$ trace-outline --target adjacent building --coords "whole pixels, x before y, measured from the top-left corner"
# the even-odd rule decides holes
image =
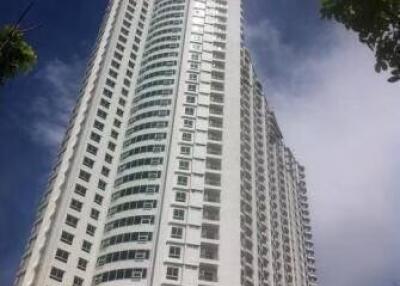
[[[39,206],[30,237],[15,280],[15,286],[100,285],[109,286],[215,286],[316,286],[317,282],[304,170],[284,143],[280,129],[264,95],[263,88],[254,71],[250,55],[244,44],[242,26],[242,4],[240,0],[114,0],[109,3],[88,68],[46,191]]]

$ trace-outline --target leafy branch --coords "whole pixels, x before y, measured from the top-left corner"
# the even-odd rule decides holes
[[[327,19],[333,19],[340,23],[344,24],[346,28],[355,32],[358,34],[360,42],[368,46],[375,54],[376,61],[375,68],[376,72],[389,71],[391,75],[388,80],[390,82],[396,82],[400,80],[400,0],[321,0],[322,5],[321,12],[322,18]]]
[[[15,24],[10,25],[6,25],[0,29],[0,86],[4,85],[8,79],[10,79],[21,73],[25,73],[31,70],[37,61],[37,55],[32,47],[25,39],[26,32],[30,31],[38,27],[37,26],[25,29],[22,28],[20,24],[24,18],[31,9],[34,3],[35,2],[31,2],[21,15]]]

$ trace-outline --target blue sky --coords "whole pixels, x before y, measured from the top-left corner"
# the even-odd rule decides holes
[[[246,4],[247,27],[246,35],[271,104],[275,109],[286,139],[301,161],[307,167],[319,272],[322,286],[392,286],[394,281],[400,281],[400,223],[398,218],[400,181],[398,175],[400,168],[400,126],[399,122],[400,86],[387,84],[385,76],[373,73],[373,55],[358,42],[354,35],[333,24],[319,20],[317,0],[300,1],[294,0],[248,0]],[[35,207],[45,186],[67,118],[76,96],[81,75],[95,38],[107,0],[77,0],[61,1],[39,0],[25,21],[26,25],[41,24],[41,28],[31,32],[28,37],[39,53],[39,63],[33,72],[11,82],[0,91],[0,193],[0,285],[10,285],[35,213]],[[13,22],[29,0],[0,1],[0,24]]]

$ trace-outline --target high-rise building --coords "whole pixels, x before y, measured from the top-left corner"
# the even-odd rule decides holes
[[[261,84],[254,72],[249,52],[243,46],[241,0],[115,0],[110,1],[87,72],[52,174],[40,205],[15,281],[15,286],[79,286],[84,285],[145,286],[234,286],[317,286],[304,172],[284,143],[273,113],[266,101]]]

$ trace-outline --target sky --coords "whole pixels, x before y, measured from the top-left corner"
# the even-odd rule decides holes
[[[400,84],[388,84],[386,74],[376,74],[373,70],[374,58],[372,53],[359,43],[355,35],[338,25],[321,21],[318,12],[318,0],[247,0],[245,5],[247,42],[256,63],[256,69],[265,86],[265,93],[276,114],[286,140],[302,164],[306,166],[320,286],[393,286],[400,281],[400,221],[397,210],[400,206],[400,153],[397,149],[400,145]],[[35,212],[35,208],[43,191],[72,107],[78,93],[81,76],[93,45],[107,0],[77,0],[61,1],[39,0],[23,23],[28,27],[39,23],[41,27],[30,32],[28,37],[38,52],[39,61],[34,71],[11,82],[0,90],[0,193],[0,286],[11,285]],[[0,25],[14,21],[29,0],[0,1]]]

